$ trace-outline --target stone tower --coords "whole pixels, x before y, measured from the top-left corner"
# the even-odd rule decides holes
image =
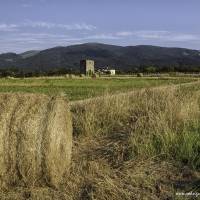
[[[90,75],[94,74],[94,61],[92,60],[81,60],[80,63],[80,73],[83,74],[90,76]]]

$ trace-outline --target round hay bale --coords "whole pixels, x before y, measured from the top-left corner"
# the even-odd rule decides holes
[[[14,77],[10,76],[6,76],[6,79],[16,79]]]
[[[66,173],[70,165],[72,146],[72,124],[69,106],[64,99],[60,97],[52,98],[44,95],[26,94],[0,94],[0,186],[3,187],[14,186],[12,185],[23,186],[48,185],[57,187],[62,180],[63,175]]]
[[[64,76],[65,78],[69,78],[69,74],[65,74]]]

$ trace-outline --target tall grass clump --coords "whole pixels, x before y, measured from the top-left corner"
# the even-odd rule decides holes
[[[199,95],[196,93],[185,93],[178,89],[170,89],[166,90],[158,89],[153,90],[148,90],[138,95],[136,105],[131,112],[132,123],[131,128],[132,131],[130,141],[134,155],[151,157],[159,155],[164,158],[179,161],[184,164],[190,165],[196,168],[200,167],[199,157],[200,151],[200,135],[199,130],[200,126],[199,121],[200,114],[199,103]]]
[[[105,96],[87,101],[83,101],[72,106],[74,134],[79,135],[90,136],[105,135],[116,131],[125,124],[121,122],[126,122],[129,115],[129,108],[130,110],[129,104],[127,104],[128,99],[126,95],[119,95],[121,96],[113,95],[114,96],[105,95]]]
[[[119,132],[121,132],[126,140],[128,152],[126,156],[132,158],[137,156],[146,158],[159,155],[164,158],[175,159],[185,164],[188,164],[194,167],[199,167],[200,140],[199,127],[199,119],[200,115],[199,102],[200,99],[198,93],[187,93],[175,87],[163,87],[155,89],[147,89],[123,95],[104,96],[103,98],[99,98],[77,104],[72,107],[75,135],[96,136],[106,136],[108,141],[109,140],[119,136]],[[124,141],[124,139],[119,140]]]

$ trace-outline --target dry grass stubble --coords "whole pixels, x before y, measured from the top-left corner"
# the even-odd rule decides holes
[[[84,101],[72,105],[71,109],[73,115],[74,141],[72,163],[70,174],[65,175],[65,180],[58,190],[54,190],[50,187],[40,188],[23,188],[10,194],[14,199],[30,199],[34,200],[38,199],[88,200],[131,200],[148,199],[157,200],[176,199],[175,191],[198,191],[200,178],[199,167],[199,155],[200,143],[199,126],[200,112],[199,103],[200,98],[198,93],[192,92],[188,93],[174,87],[162,87],[164,88],[143,90],[117,96],[107,96],[84,102]]]

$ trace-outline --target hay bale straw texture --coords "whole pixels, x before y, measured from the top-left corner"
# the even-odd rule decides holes
[[[0,94],[0,187],[19,186],[25,186],[48,185],[57,187],[60,183],[64,174],[66,173],[70,165],[72,146],[72,126],[70,112],[67,102],[62,97],[56,97],[52,98],[44,95],[28,94]]]

